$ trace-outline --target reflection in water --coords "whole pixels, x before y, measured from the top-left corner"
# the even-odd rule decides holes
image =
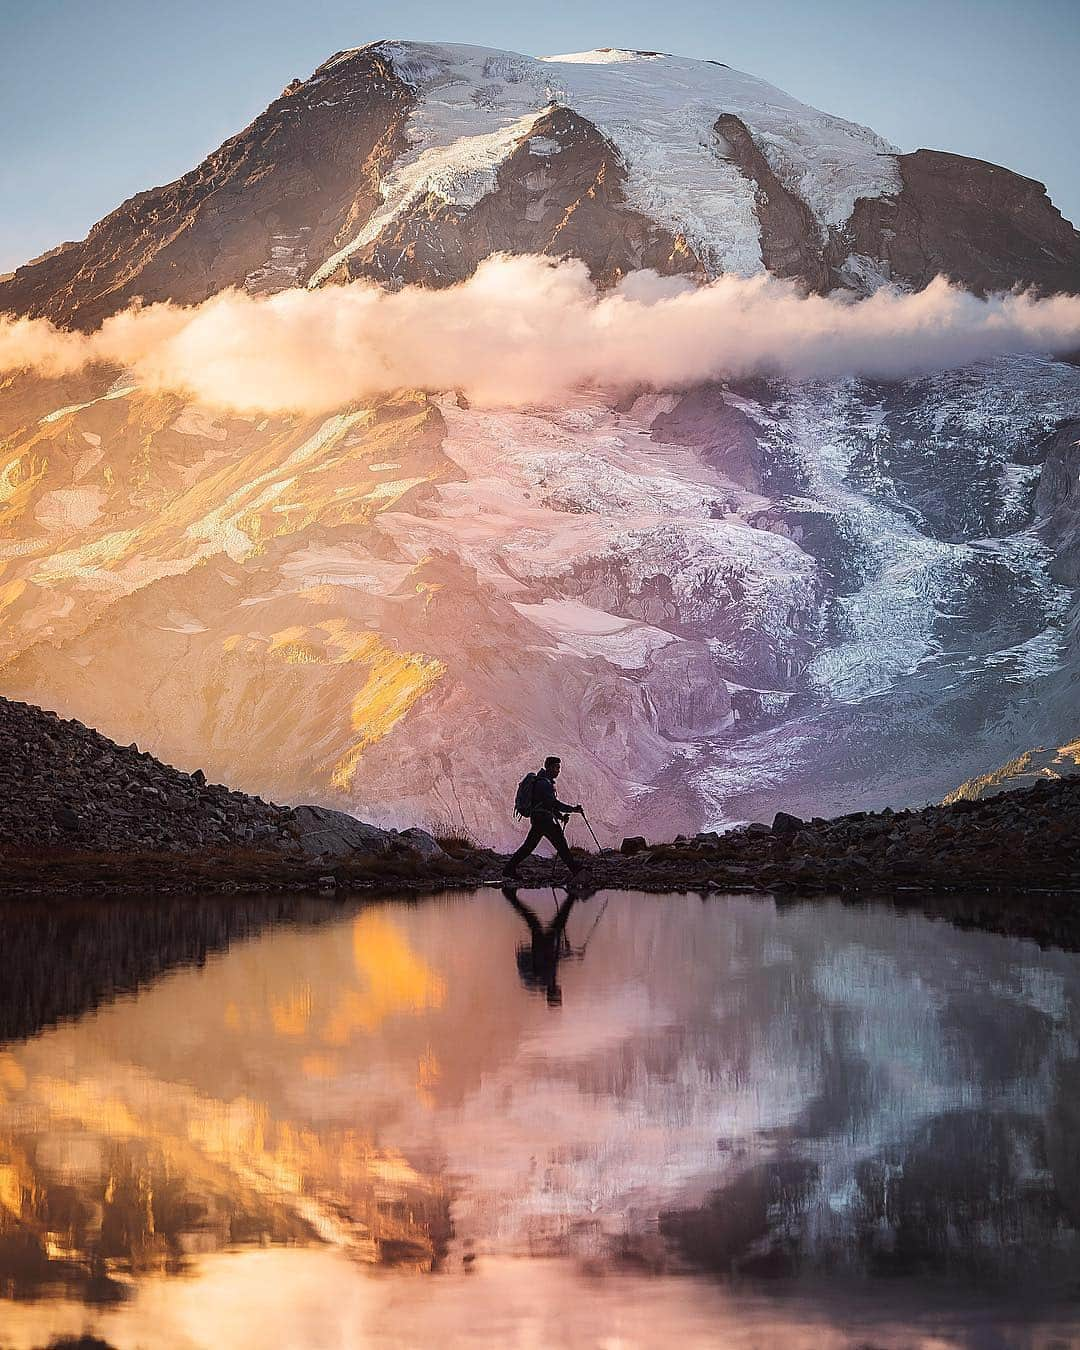
[[[590,901],[513,892],[356,908],[313,903],[293,912],[245,901],[231,934],[218,903],[165,905],[150,922],[125,904],[56,912],[36,927],[33,948],[3,915],[0,934],[19,966],[0,1001],[3,1026],[21,1028],[0,1050],[0,1345],[41,1346],[54,1336],[94,1331],[115,1346],[454,1344],[700,1345],[977,1343],[1007,1326],[1072,1339],[1080,1238],[1080,957],[892,912],[816,902],[779,911],[767,900],[615,895]],[[62,1010],[81,1020],[49,1027]],[[152,950],[169,933],[168,957]]]
[[[564,958],[583,960],[590,939],[603,914],[607,901],[603,902],[589,934],[577,949],[572,946],[565,930],[571,912],[581,895],[577,893],[567,895],[560,903],[557,891],[553,890],[556,908],[552,920],[546,925],[540,920],[535,911],[520,898],[518,886],[504,886],[501,891],[510,905],[523,919],[529,931],[529,943],[518,945],[516,957],[520,978],[526,988],[543,992],[549,1005],[553,1007],[562,1006],[562,990],[558,983],[558,964]]]
[[[0,950],[3,954],[3,988],[0,994],[0,1042],[27,1036],[50,1024],[86,1012],[105,999],[131,991],[179,964],[201,964],[209,954],[227,948],[232,942],[254,936],[276,923],[319,923],[337,915],[327,903],[291,897],[287,899],[157,899],[151,904],[94,902],[59,905],[38,900],[22,906],[6,900],[0,915]]]

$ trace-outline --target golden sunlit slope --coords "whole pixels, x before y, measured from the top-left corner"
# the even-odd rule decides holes
[[[1,393],[0,662],[5,693],[46,704],[185,766],[274,797],[322,800],[397,824],[451,820],[483,831],[503,815],[507,780],[528,766],[536,737],[588,754],[597,813],[625,814],[625,787],[661,770],[669,754],[652,698],[627,686],[621,668],[655,649],[670,666],[672,637],[631,620],[604,620],[631,655],[605,660],[606,630],[572,650],[532,620],[544,611],[544,571],[563,571],[608,529],[571,502],[554,506],[524,483],[504,493],[504,456],[523,447],[491,440],[491,463],[469,464],[459,446],[448,454],[447,415],[470,416],[414,393],[321,418],[247,417],[186,405],[179,398],[147,395],[113,372],[68,381],[9,380]],[[630,521],[656,521],[647,485]],[[717,716],[728,715],[725,688],[717,686]],[[616,500],[614,522],[623,529],[628,504]]]
[[[23,687],[36,670],[69,670],[71,681],[49,679],[48,688],[99,724],[147,741],[146,721],[127,713],[147,692],[140,678],[155,664],[184,671],[194,688],[172,691],[170,748],[189,760],[207,750],[198,732],[216,721],[216,733],[251,754],[246,780],[299,790],[310,781],[304,766],[314,760],[323,786],[349,787],[360,750],[388,732],[443,672],[439,660],[387,646],[374,630],[367,594],[414,591],[411,562],[389,562],[362,547],[379,513],[456,470],[438,451],[441,418],[422,397],[405,396],[374,409],[353,409],[325,419],[259,419],[213,414],[126,388],[110,398],[110,382],[67,381],[61,389],[24,381],[8,381],[0,471],[0,602],[5,606],[0,642],[6,688]],[[258,740],[271,736],[290,760],[298,748],[287,729],[306,712],[322,727],[308,739],[309,754],[283,779],[259,763]],[[282,726],[276,738],[260,675],[272,689]],[[317,542],[345,532],[350,542],[316,558]],[[342,591],[357,604],[334,603]]]
[[[1005,791],[1010,791],[1042,779],[1055,779],[1080,774],[1080,739],[1060,747],[1036,748],[1022,753],[994,770],[967,780],[945,798],[946,804],[961,800],[976,800]]]

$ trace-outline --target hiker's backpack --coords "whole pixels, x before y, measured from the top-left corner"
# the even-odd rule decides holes
[[[515,815],[523,818],[531,815],[533,808],[533,791],[536,775],[533,771],[525,775],[519,784],[516,793],[514,807]]]

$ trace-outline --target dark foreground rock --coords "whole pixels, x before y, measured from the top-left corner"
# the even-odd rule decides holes
[[[631,868],[644,879],[654,876],[665,890],[673,880],[708,880],[719,885],[770,890],[847,891],[1080,891],[1080,775],[1038,781],[1032,785],[981,800],[960,799],[916,810],[861,812],[808,822],[779,811],[771,825],[755,823],[724,834],[708,833],[642,848],[638,840],[632,857],[605,854],[598,863],[599,874],[624,874]]]
[[[282,806],[208,782],[200,769],[187,774],[132,746],[122,747],[82,724],[29,705],[0,698],[0,854],[10,871],[20,860],[41,863],[63,856],[101,856],[103,862],[137,854],[198,858],[200,867],[216,855],[280,858],[290,861],[344,862],[383,860],[402,853],[431,862],[445,856],[430,835],[415,829],[403,834],[369,825],[350,815],[319,806]]]

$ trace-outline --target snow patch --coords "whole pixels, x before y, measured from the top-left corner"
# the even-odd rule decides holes
[[[530,138],[529,143],[529,149],[532,154],[541,157],[549,157],[558,154],[563,148],[559,141],[551,137],[537,135]]]
[[[110,401],[127,396],[135,390],[135,384],[118,387],[113,387],[104,394],[96,398],[80,403],[63,407],[52,412],[39,419],[40,424],[50,424],[70,414],[76,413],[103,401]]]
[[[845,258],[838,270],[840,278],[845,286],[861,294],[869,295],[886,286],[897,286],[892,278],[887,264],[866,255],[852,253]],[[899,285],[897,289],[908,289],[903,285]]]
[[[678,640],[674,635],[658,628],[595,609],[576,601],[547,599],[538,604],[515,603],[514,607],[523,617],[558,639],[561,650],[586,657],[600,657],[623,669],[641,669],[647,666],[654,653]]]
[[[68,533],[72,533],[91,525],[101,517],[108,496],[103,489],[94,487],[60,489],[46,494],[38,502],[35,508],[35,519],[47,530]]]
[[[197,405],[189,404],[184,407],[176,420],[170,425],[172,430],[184,435],[195,436],[221,442],[227,440],[228,432],[221,426],[217,416]]]
[[[308,265],[307,244],[311,226],[300,226],[296,234],[275,233],[271,235],[270,257],[245,277],[244,286],[249,293],[262,295],[271,294],[298,284],[300,276]]]

